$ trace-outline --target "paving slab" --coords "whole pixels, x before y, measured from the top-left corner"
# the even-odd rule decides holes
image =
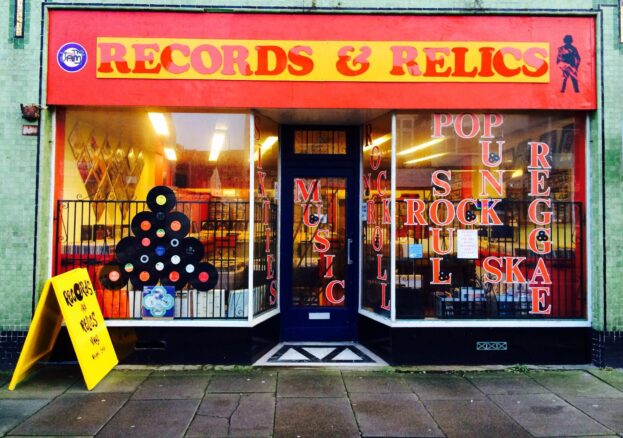
[[[466,375],[466,378],[481,391],[486,394],[493,395],[531,394],[536,393],[548,393],[549,390],[537,383],[527,375],[523,374],[511,374],[504,372],[498,372],[492,373],[487,372],[483,373],[471,373]]]
[[[623,369],[602,369],[596,368],[594,369],[589,369],[589,372],[610,385],[623,392]]]
[[[356,419],[363,436],[377,436],[408,437],[412,436],[425,437],[443,437],[444,435],[423,405],[413,393],[378,394],[366,393],[351,393],[350,398],[352,407],[355,413]]]
[[[229,426],[229,419],[227,418],[214,417],[203,415],[197,415],[192,421],[185,435],[183,435],[187,438],[216,437],[223,437],[228,436]]]
[[[212,378],[207,388],[207,393],[239,393],[276,392],[277,372],[251,372],[249,373],[229,373],[215,374]]]
[[[15,391],[8,391],[8,384],[0,388],[0,399],[52,399],[65,392],[73,385],[77,383],[85,385],[79,367],[77,366],[51,366],[45,367],[35,372],[17,385]]]
[[[399,375],[385,374],[369,372],[343,372],[342,376],[348,392],[351,393],[412,393],[411,388],[404,378]]]
[[[183,436],[193,418],[200,401],[196,400],[185,399],[185,400],[129,400],[106,425],[97,436],[100,437],[118,437],[122,438],[130,436],[143,437],[176,437]]]
[[[225,418],[230,418],[240,403],[240,394],[206,394],[198,408],[197,415]]]
[[[546,371],[542,372],[533,372],[528,375],[549,390],[561,396],[572,396],[576,397],[580,396],[606,398],[623,398],[623,393],[591,374],[585,371]]]
[[[346,390],[339,370],[319,370],[315,371],[305,370],[286,370],[278,372],[277,396],[282,397],[342,397],[346,395]]]
[[[206,376],[169,375],[156,377],[152,376],[147,377],[137,390],[132,396],[132,400],[159,400],[182,399],[201,399],[208,384],[210,378]]]
[[[64,394],[52,401],[10,432],[14,434],[21,435],[94,435],[109,421],[128,399],[129,394],[114,394],[110,393],[90,394]]]
[[[617,433],[623,434],[623,399],[599,398],[577,397],[570,397],[566,400],[571,404],[602,424]]]
[[[138,370],[134,371],[126,370],[112,370],[109,374],[102,379],[91,391],[87,390],[85,386],[82,382],[75,383],[68,391],[68,393],[80,392],[87,393],[127,392],[131,393],[137,390],[140,385],[145,381],[147,377],[151,374],[151,370]]]
[[[415,374],[404,377],[410,385],[413,391],[423,400],[461,400],[484,399],[484,394],[480,391],[466,379],[461,376],[441,374],[437,375],[433,374]]]
[[[275,412],[275,397],[273,394],[255,393],[257,394],[243,394],[240,399],[240,404],[230,418],[229,435],[247,437],[272,436],[273,432]]]
[[[28,418],[47,404],[50,400],[36,400],[21,399],[17,400],[0,400],[0,437]]]
[[[277,399],[274,438],[285,437],[337,437],[344,438],[360,436],[359,432],[349,400],[345,398],[304,398],[285,397]]]
[[[426,407],[445,434],[449,437],[530,437],[530,434],[493,403],[487,400],[430,400],[424,402]]]
[[[611,431],[566,402],[554,394],[521,394],[517,395],[493,395],[489,397],[493,401],[533,436],[578,436],[613,433]]]

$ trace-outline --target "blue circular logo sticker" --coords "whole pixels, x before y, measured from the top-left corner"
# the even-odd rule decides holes
[[[60,67],[67,72],[73,73],[82,70],[87,63],[87,52],[80,44],[71,42],[62,45],[57,54],[57,61]]]

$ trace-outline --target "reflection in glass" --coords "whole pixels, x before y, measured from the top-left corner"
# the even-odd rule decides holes
[[[346,270],[346,211],[345,206],[346,178],[294,178],[293,256],[292,271],[292,305],[320,307],[329,306],[346,306],[345,278]]]

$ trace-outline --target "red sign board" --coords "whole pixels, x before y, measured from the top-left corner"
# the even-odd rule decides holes
[[[48,55],[48,104],[69,105],[254,108],[505,109],[592,109],[596,108],[594,19],[589,17],[324,15],[191,13],[111,11],[50,11]]]

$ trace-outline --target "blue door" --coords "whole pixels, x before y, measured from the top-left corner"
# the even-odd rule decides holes
[[[281,136],[284,148],[282,163],[281,272],[281,293],[282,339],[288,341],[346,341],[356,339],[356,325],[359,294],[358,287],[359,258],[358,253],[358,223],[359,190],[358,129],[350,127],[283,127]]]

